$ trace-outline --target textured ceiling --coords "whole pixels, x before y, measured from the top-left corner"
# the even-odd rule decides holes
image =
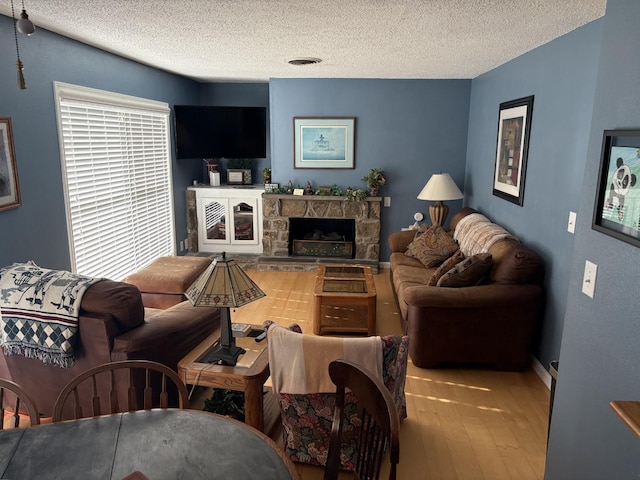
[[[267,81],[270,77],[333,78],[473,78],[603,15],[607,0],[228,0],[24,0],[30,19],[38,26],[145,64],[202,81]],[[293,57],[316,57],[323,60],[317,65],[293,66],[286,62]],[[10,0],[0,0],[0,13],[11,16]],[[21,37],[21,48],[28,49],[28,39]],[[17,14],[22,1],[15,0]]]

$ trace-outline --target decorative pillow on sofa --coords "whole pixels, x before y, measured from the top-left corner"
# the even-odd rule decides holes
[[[427,284],[429,286],[436,286],[439,279],[447,272],[464,259],[464,255],[459,249],[455,254],[444,261],[437,269],[430,278]]]
[[[418,259],[427,268],[436,266],[454,254],[458,249],[458,245],[451,235],[438,225],[428,227],[423,233],[419,230],[413,240],[408,246],[405,255]]]
[[[482,253],[466,258],[457,264],[443,275],[437,282],[437,286],[444,287],[464,287],[478,285],[489,271],[492,265],[492,255],[489,253]]]

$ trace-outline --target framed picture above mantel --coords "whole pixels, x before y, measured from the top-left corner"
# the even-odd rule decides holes
[[[10,117],[0,117],[0,211],[11,209],[20,206],[21,202],[16,161],[11,122]]]
[[[521,206],[523,205],[528,152],[534,96],[526,97],[506,102],[500,104],[494,176],[493,193],[494,195]]]
[[[636,246],[640,246],[640,130],[604,130],[603,137],[598,186],[596,196],[592,227],[595,230]]]
[[[294,133],[294,168],[299,169],[355,169],[355,117],[293,117]]]

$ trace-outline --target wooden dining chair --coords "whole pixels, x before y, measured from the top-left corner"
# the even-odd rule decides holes
[[[337,360],[330,363],[329,372],[331,379],[337,388],[331,435],[324,480],[337,480],[339,471],[344,419],[345,389],[351,390],[357,399],[357,406],[361,421],[354,475],[357,480],[375,480],[379,478],[382,460],[387,448],[390,453],[390,469],[389,480],[396,480],[396,467],[399,462],[399,430],[400,420],[392,397],[381,381],[374,377],[369,372],[355,364],[344,360]]]
[[[178,391],[180,408],[189,409],[189,395],[186,387],[176,372],[164,365],[153,361],[137,360],[127,360],[107,363],[90,369],[75,377],[63,388],[54,405],[52,421],[57,422],[64,420],[65,408],[69,399],[72,403],[72,414],[74,419],[138,410],[169,407],[168,382],[173,383]],[[126,395],[126,406],[121,406],[118,399]],[[104,375],[108,377],[107,392],[101,386],[105,385]],[[90,393],[91,397],[83,402],[83,396]],[[123,375],[127,377],[123,382]]]
[[[31,397],[17,384],[9,380],[4,379],[0,379],[0,412],[2,415],[0,423],[0,430],[5,429],[5,413],[11,418],[6,428],[19,428],[21,418],[20,413],[21,409],[28,414],[31,426],[40,424],[40,418],[38,409]]]

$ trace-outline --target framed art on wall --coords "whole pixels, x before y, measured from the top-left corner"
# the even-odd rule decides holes
[[[2,211],[18,207],[21,203],[17,169],[11,122],[10,117],[0,117],[0,211]]]
[[[500,104],[494,176],[493,194],[499,197],[522,206],[523,202],[530,131],[534,96],[529,96]]]
[[[598,186],[592,224],[593,229],[634,245],[640,248],[640,185],[638,181],[640,177],[640,130],[605,130],[603,136]]]
[[[314,118],[302,117],[294,117],[294,168],[323,169],[355,169],[354,161],[355,117]]]

